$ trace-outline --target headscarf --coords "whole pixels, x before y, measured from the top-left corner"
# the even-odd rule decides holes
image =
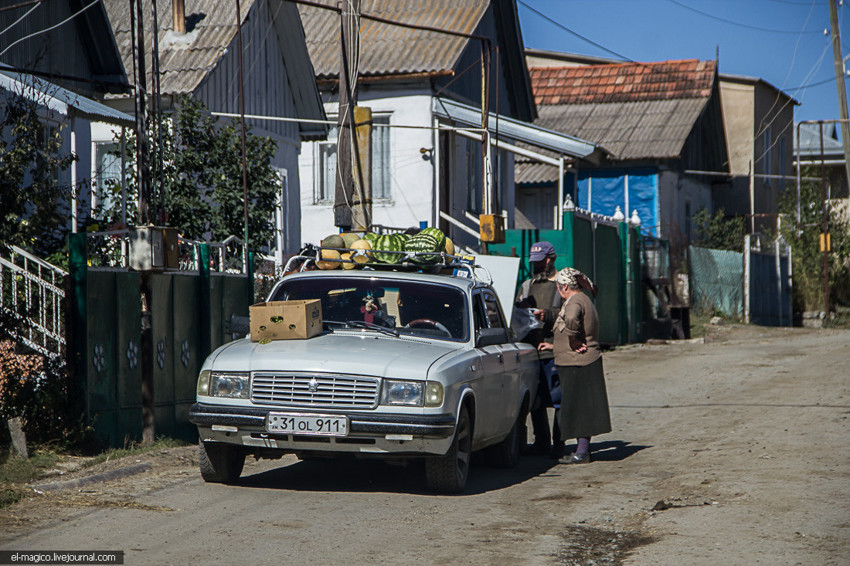
[[[555,281],[562,286],[577,287],[590,291],[595,298],[597,294],[598,289],[588,277],[580,271],[574,268],[567,267],[560,270],[556,276]]]

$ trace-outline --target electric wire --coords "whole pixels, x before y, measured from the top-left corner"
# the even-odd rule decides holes
[[[676,0],[666,0],[669,2],[676,5],[706,17],[725,23],[757,31],[784,34],[795,34],[799,33],[814,34],[821,34],[823,31],[808,31],[798,32],[795,30],[780,30],[760,27],[733,21],[710,14],[694,8]]]
[[[40,1],[34,5],[34,6],[6,28],[0,32],[0,37],[24,19],[32,12],[40,6],[41,2]]]
[[[21,38],[10,44],[2,51],[0,51],[0,57],[8,51],[15,45],[33,37],[47,32],[57,28],[85,12],[87,10],[99,2],[101,0],[93,0],[92,2],[62,21],[50,27],[38,31]]]

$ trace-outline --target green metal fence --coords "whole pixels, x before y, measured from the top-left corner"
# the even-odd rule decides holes
[[[522,257],[517,286],[531,276],[529,257],[531,244],[540,241],[548,241],[553,245],[557,254],[555,268],[574,267],[589,275],[599,288],[596,304],[600,319],[600,341],[609,344],[622,344],[641,340],[640,251],[638,230],[623,222],[616,222],[609,218],[586,214],[580,211],[566,211],[564,215],[563,230],[506,230],[504,244],[491,244],[488,248],[492,255]]]
[[[141,275],[137,272],[113,268],[93,268],[88,265],[85,234],[74,234],[70,243],[70,273],[73,284],[72,317],[74,332],[74,370],[84,414],[94,429],[96,438],[104,444],[115,447],[142,438],[142,318],[140,296]],[[238,274],[210,272],[209,247],[200,245],[198,271],[169,271],[150,274],[154,410],[155,433],[194,442],[197,438],[197,431],[188,421],[188,409],[194,401],[197,376],[203,360],[213,349],[230,340],[229,323],[232,315],[246,316],[253,299],[252,273]]]

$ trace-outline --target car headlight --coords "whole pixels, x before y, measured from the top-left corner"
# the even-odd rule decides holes
[[[209,391],[211,396],[231,398],[249,398],[249,388],[250,374],[247,372],[211,372]]]
[[[422,406],[431,407],[441,406],[443,402],[444,394],[442,385],[437,382],[431,382],[391,380],[385,380],[382,391],[381,404],[386,405]]]
[[[198,380],[196,391],[198,396],[208,396],[210,387],[210,380],[211,370],[204,370],[200,372]]]
[[[425,407],[437,407],[443,405],[444,395],[444,390],[441,383],[432,381],[427,381],[425,387]]]
[[[418,381],[407,381],[385,380],[383,386],[381,404],[389,405],[423,406],[424,395],[423,397],[425,383]]]

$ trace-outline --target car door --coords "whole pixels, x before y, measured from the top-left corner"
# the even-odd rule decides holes
[[[505,426],[506,390],[509,386],[510,379],[505,370],[506,365],[506,353],[514,355],[506,350],[506,344],[494,344],[476,346],[481,368],[481,378],[476,381],[476,429],[482,441],[501,435],[507,430]],[[477,343],[482,329],[504,328],[504,322],[498,310],[493,311],[495,296],[491,291],[480,290],[473,294],[474,323]]]
[[[516,419],[521,400],[519,396],[520,388],[520,368],[519,351],[513,341],[509,339],[498,345],[499,359],[502,374],[500,378],[499,405],[499,432],[509,431]],[[482,293],[488,316],[488,323],[491,328],[502,328],[506,330],[508,337],[510,331],[497,297],[494,291],[488,289]]]

